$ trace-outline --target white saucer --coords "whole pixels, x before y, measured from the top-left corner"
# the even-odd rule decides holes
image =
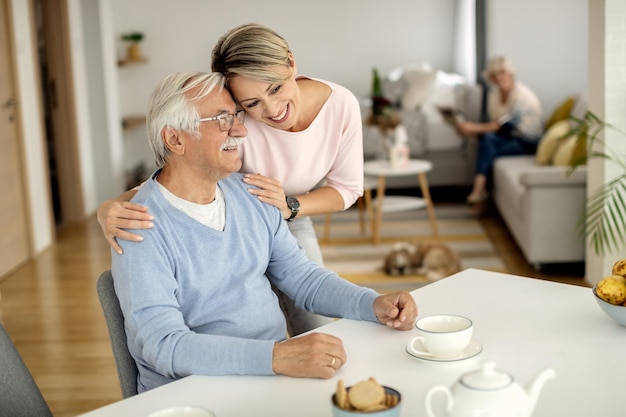
[[[472,340],[468,346],[456,357],[452,358],[437,358],[419,353],[414,350],[413,346],[409,343],[406,347],[406,352],[410,355],[416,358],[423,360],[438,362],[452,362],[465,360],[473,357],[481,353],[482,349],[482,345],[478,342],[476,340]],[[425,350],[421,344],[419,340],[414,343],[418,344],[421,350]]]

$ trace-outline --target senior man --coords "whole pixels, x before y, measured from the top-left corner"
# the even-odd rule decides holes
[[[247,134],[243,121],[245,113],[239,109],[224,86],[225,81],[221,73],[173,73],[158,85],[150,98],[147,117],[148,137],[158,168],[131,201],[146,206],[157,220],[152,228],[133,231],[144,237],[142,242],[119,241],[125,255],[112,251],[112,270],[116,290],[124,315],[130,350],[139,368],[138,390],[142,392],[191,374],[218,375],[239,374],[331,378],[347,359],[341,340],[329,334],[312,333],[286,339],[286,323],[271,283],[293,299],[298,306],[322,315],[378,322],[399,330],[412,330],[418,309],[411,295],[405,292],[383,295],[351,283],[309,261],[290,232],[278,209],[258,201],[248,190],[239,171],[241,164],[237,148]]]

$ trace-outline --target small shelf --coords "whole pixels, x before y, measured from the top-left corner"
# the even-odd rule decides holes
[[[148,59],[144,57],[140,57],[142,58],[132,60],[126,59],[118,60],[117,65],[118,63],[118,67],[121,67],[134,65],[138,65],[146,63]]]
[[[146,116],[144,115],[131,115],[123,117],[122,122],[122,128],[125,132],[133,129],[145,124],[146,120]]]

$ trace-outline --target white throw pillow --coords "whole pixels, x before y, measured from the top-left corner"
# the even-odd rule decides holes
[[[428,100],[432,93],[436,79],[436,71],[425,69],[411,69],[405,71],[403,75],[406,87],[406,90],[402,97],[401,102],[402,108],[410,110],[415,109],[419,107]]]

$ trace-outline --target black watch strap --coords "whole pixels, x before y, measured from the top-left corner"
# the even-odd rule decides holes
[[[288,207],[291,211],[291,213],[290,217],[285,220],[290,221],[296,217],[300,209],[300,204],[297,198],[293,196],[286,196],[286,202]]]

